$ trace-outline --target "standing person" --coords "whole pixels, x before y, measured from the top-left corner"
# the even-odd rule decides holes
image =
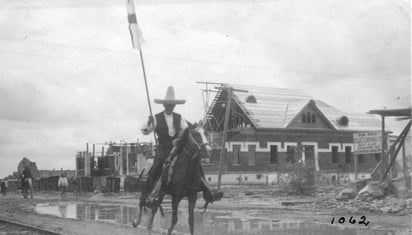
[[[156,181],[162,173],[164,164],[168,158],[173,158],[179,151],[175,149],[171,152],[173,145],[173,140],[178,138],[179,134],[183,133],[184,129],[188,128],[187,122],[185,120],[180,114],[173,112],[176,105],[185,103],[187,101],[180,99],[175,99],[175,94],[173,86],[169,86],[164,99],[154,99],[154,102],[158,104],[163,104],[165,110],[155,115],[155,117],[149,116],[149,120],[142,130],[142,134],[146,135],[150,134],[153,130],[156,132],[159,145],[157,147],[155,156],[152,168],[149,173],[147,181],[148,182],[146,190],[151,191]],[[213,192],[210,186],[205,179],[202,168],[200,165],[200,175],[202,180],[201,191],[203,191],[203,196],[206,202],[211,202],[219,200],[223,197],[223,192]]]
[[[7,195],[8,187],[8,180],[6,179],[4,180],[5,186],[5,192]]]
[[[2,180],[1,183],[1,192],[3,196],[6,196],[7,191],[6,184],[6,180]]]
[[[68,184],[68,180],[66,176],[66,174],[64,171],[60,176],[58,182],[58,186],[60,190],[61,194],[61,198],[64,198],[65,194],[66,190],[67,192]]]

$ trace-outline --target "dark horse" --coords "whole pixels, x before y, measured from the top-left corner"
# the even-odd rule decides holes
[[[177,214],[180,201],[186,196],[188,200],[189,224],[190,228],[190,233],[194,234],[194,208],[196,203],[198,190],[200,191],[201,180],[200,171],[200,164],[199,162],[202,155],[207,154],[207,150],[211,150],[206,138],[204,129],[199,125],[189,125],[189,126],[178,141],[182,148],[181,153],[176,156],[174,169],[171,180],[168,184],[164,183],[165,187],[158,200],[151,204],[150,205],[147,201],[151,189],[147,192],[148,186],[143,190],[139,205],[139,212],[137,218],[133,222],[133,226],[137,227],[141,223],[142,209],[147,207],[151,208],[151,212],[148,229],[150,235],[153,224],[153,220],[158,208],[162,210],[160,206],[166,193],[172,197],[172,223],[168,230],[168,234],[171,234],[178,220]],[[163,174],[164,181],[167,177],[167,174]]]

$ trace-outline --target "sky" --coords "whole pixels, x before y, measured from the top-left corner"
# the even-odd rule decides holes
[[[153,103],[153,98],[164,98],[167,86],[174,85],[177,98],[187,99],[187,103],[174,109],[192,122],[202,119],[204,112],[202,93],[204,86],[195,82],[202,81],[299,89],[345,112],[352,113],[365,113],[373,109],[410,107],[411,102],[410,61],[410,3],[405,0],[231,0],[227,1],[205,0],[135,0],[137,19],[145,41],[142,47],[153,113],[162,112],[162,106]],[[138,51],[132,49],[127,20],[126,1],[100,0],[0,0],[0,161],[0,178],[4,177],[17,170],[17,164],[24,157],[36,162],[39,169],[75,169],[75,152],[86,150],[86,143],[149,141],[153,136],[143,136],[139,131],[149,114],[142,71]],[[397,134],[403,128],[404,122],[388,120],[388,127]]]

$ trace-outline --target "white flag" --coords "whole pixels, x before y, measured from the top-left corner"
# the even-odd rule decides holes
[[[133,49],[140,49],[141,44],[143,41],[142,34],[137,23],[137,21],[134,4],[133,0],[127,0],[128,21],[129,25],[129,30],[131,37]]]

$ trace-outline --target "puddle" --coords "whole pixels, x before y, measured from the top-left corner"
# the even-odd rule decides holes
[[[350,227],[339,225],[332,225],[325,223],[308,222],[288,220],[276,220],[261,218],[247,217],[247,215],[241,213],[223,212],[215,212],[210,210],[201,215],[200,211],[195,211],[195,232],[198,234],[205,234],[222,235],[226,234],[235,235],[255,235],[273,234],[306,235],[313,234],[356,235],[361,234],[372,235],[382,235],[405,234],[409,233],[408,229],[403,230],[372,229],[365,227]],[[132,226],[132,222],[138,209],[135,207],[121,205],[105,204],[61,204],[57,205],[47,204],[37,204],[34,211],[39,214],[46,214],[66,218],[86,220],[92,220],[123,225]],[[170,225],[171,217],[171,212],[170,208],[164,208],[165,217],[161,217],[159,212],[156,216],[154,222],[154,229],[166,230]],[[187,234],[189,230],[187,222],[188,220],[188,214],[185,207],[184,210],[179,210],[178,215],[179,220],[174,230],[179,234],[183,233]],[[148,225],[147,214],[143,214],[143,226]]]

